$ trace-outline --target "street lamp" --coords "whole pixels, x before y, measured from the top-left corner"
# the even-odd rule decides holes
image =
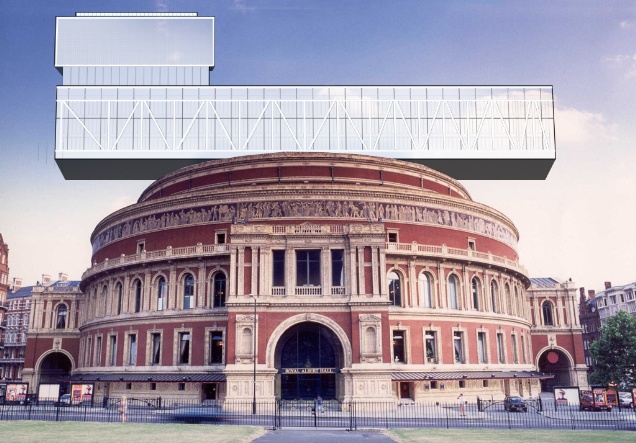
[[[257,299],[255,295],[251,295],[254,301],[253,327],[253,387],[253,414],[256,414],[256,360],[257,356],[256,347],[256,328],[257,326],[256,321],[256,317]]]

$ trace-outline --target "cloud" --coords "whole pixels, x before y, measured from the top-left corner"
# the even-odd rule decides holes
[[[583,111],[572,108],[555,108],[555,115],[556,138],[558,143],[575,144],[579,144],[593,140],[601,140],[608,141],[617,139],[615,133],[618,126],[608,123],[602,114]]]
[[[625,78],[636,78],[636,53],[631,55],[629,54],[619,54],[611,56],[608,56],[603,59],[606,63],[613,66],[625,71]]]
[[[633,23],[632,23],[628,21],[621,21],[620,24],[620,28],[623,29],[629,29],[633,27]]]
[[[157,12],[168,12],[169,6],[169,1],[167,0],[155,0],[155,7],[157,10]]]

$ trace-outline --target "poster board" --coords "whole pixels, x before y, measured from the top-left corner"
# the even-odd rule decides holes
[[[26,401],[27,397],[28,389],[28,383],[6,383],[5,402],[8,403],[17,403]]]
[[[580,396],[578,387],[573,387],[570,386],[566,387],[553,387],[554,397],[555,401],[558,406],[579,406],[579,396]]]
[[[43,402],[41,401],[48,402],[54,402],[59,400],[60,394],[60,384],[40,384],[38,388],[38,401]]]
[[[70,392],[71,396],[71,404],[73,405],[88,404],[93,405],[93,398],[94,384],[90,383],[72,383]]]

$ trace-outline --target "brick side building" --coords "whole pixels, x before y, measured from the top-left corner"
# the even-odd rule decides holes
[[[585,361],[589,372],[593,371],[594,362],[591,355],[590,347],[592,343],[600,338],[600,333],[601,323],[599,313],[596,305],[597,301],[594,290],[589,290],[587,298],[586,297],[584,288],[580,288],[579,318],[582,329],[582,335],[584,350]]]
[[[6,327],[7,297],[9,290],[9,272],[8,257],[9,251],[8,244],[5,243],[1,233],[0,234],[0,360],[2,360],[4,353],[4,334]],[[2,376],[2,372],[0,370],[0,377]]]
[[[534,363],[539,371],[554,374],[554,378],[544,380],[542,384],[543,390],[551,390],[555,386],[587,386],[587,379],[582,336],[582,330],[579,320],[577,293],[575,285],[571,280],[563,281],[553,278],[531,278],[532,283],[527,292],[531,315],[532,327],[532,340],[535,359]]]

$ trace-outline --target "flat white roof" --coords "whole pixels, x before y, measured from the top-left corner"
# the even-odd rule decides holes
[[[56,17],[55,67],[86,66],[214,66],[214,17],[199,17],[194,15],[160,14],[97,15],[93,13],[74,17]]]

